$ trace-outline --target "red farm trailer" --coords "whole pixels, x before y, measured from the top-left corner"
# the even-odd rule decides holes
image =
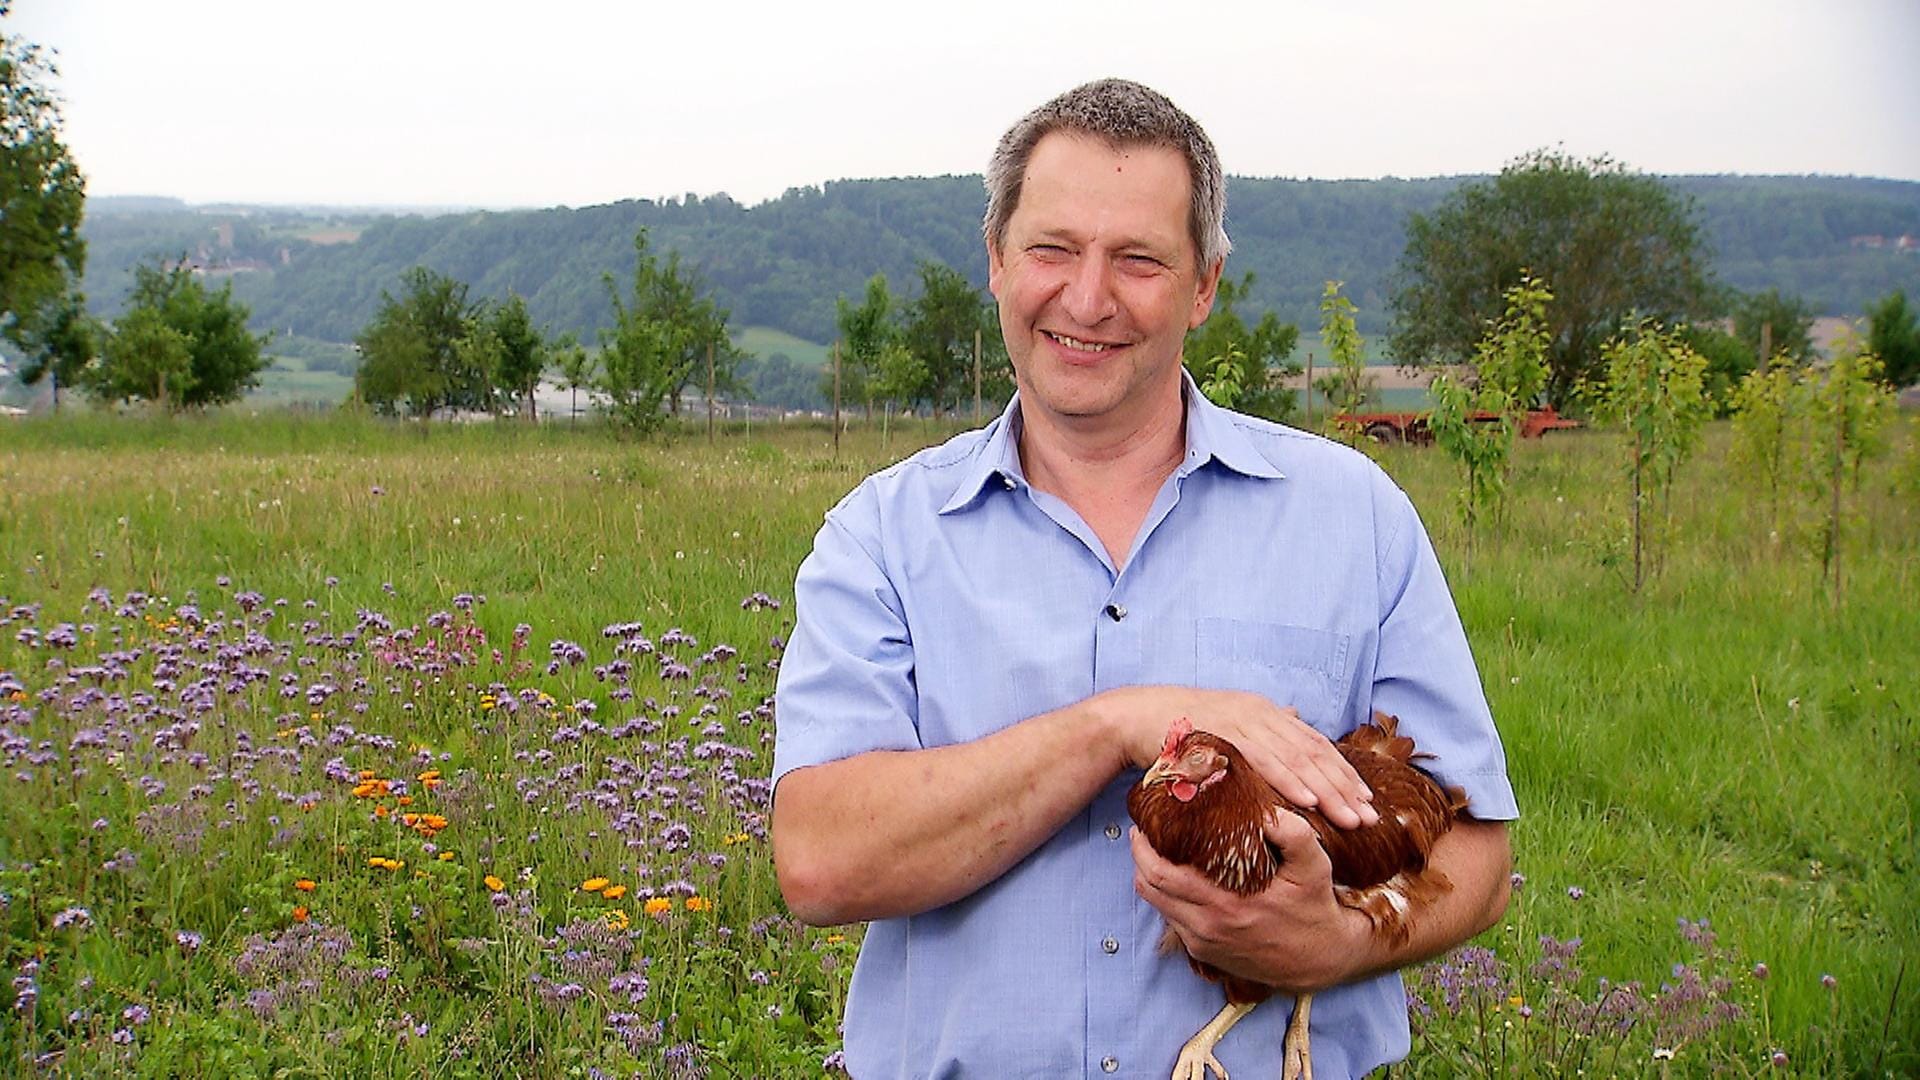
[[[1386,443],[1404,442],[1425,445],[1433,443],[1433,435],[1429,425],[1430,412],[1400,412],[1373,411],[1335,414],[1335,422],[1357,426],[1365,435],[1377,442]],[[1552,406],[1528,410],[1521,425],[1520,435],[1525,438],[1539,438],[1549,431],[1570,429],[1582,426],[1580,421],[1560,416]],[[1489,423],[1499,419],[1499,413],[1480,411],[1471,414],[1470,419],[1477,423]]]

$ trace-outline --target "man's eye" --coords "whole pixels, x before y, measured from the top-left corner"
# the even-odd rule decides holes
[[[1032,246],[1028,249],[1029,253],[1042,258],[1065,258],[1068,254],[1067,249],[1062,246],[1053,244],[1038,244]]]
[[[1141,272],[1148,272],[1160,269],[1164,264],[1150,256],[1134,254],[1122,256],[1122,262],[1128,269]]]

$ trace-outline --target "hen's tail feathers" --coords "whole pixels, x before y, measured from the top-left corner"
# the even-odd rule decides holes
[[[1408,766],[1418,768],[1417,761],[1433,758],[1431,754],[1418,750],[1411,738],[1398,734],[1398,717],[1376,710],[1370,723],[1363,724],[1339,740],[1359,750],[1371,751]],[[1467,811],[1468,798],[1463,789],[1457,786],[1442,785],[1450,815],[1461,816]]]
[[[1404,764],[1410,764],[1416,757],[1427,756],[1419,753],[1410,738],[1398,734],[1396,716],[1375,711],[1371,722],[1361,725],[1340,740],[1356,749],[1373,752]]]

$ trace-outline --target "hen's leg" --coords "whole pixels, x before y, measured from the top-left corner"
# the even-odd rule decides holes
[[[1311,1000],[1311,994],[1298,995],[1285,1039],[1282,1080],[1313,1080],[1312,1068],[1309,1047],[1309,1019]]]
[[[1209,1069],[1218,1075],[1219,1080],[1229,1080],[1227,1071],[1212,1055],[1213,1048],[1235,1024],[1253,1010],[1257,1004],[1235,1004],[1230,1002],[1183,1046],[1172,1075],[1172,1080],[1205,1080]]]

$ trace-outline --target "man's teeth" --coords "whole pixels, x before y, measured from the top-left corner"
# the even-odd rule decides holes
[[[1108,344],[1102,343],[1087,342],[1058,333],[1049,332],[1049,336],[1071,350],[1093,353],[1103,352],[1112,347]]]

